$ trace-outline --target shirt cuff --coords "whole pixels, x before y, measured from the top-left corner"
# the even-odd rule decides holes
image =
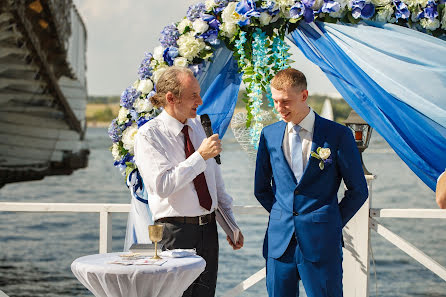
[[[190,167],[192,168],[196,175],[197,176],[203,172],[204,172],[207,166],[206,162],[198,151],[197,151],[187,158],[187,162],[188,162]]]

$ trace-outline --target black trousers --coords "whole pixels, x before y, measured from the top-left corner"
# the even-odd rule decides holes
[[[218,268],[218,259],[219,249],[217,228],[215,220],[212,222],[201,226],[199,225],[173,222],[171,223],[160,223],[164,225],[163,238],[161,242],[165,249],[177,249],[175,248],[190,249],[195,248],[198,255],[204,258],[206,262],[206,267],[204,271],[191,285],[182,295],[184,297],[214,297],[216,285]]]

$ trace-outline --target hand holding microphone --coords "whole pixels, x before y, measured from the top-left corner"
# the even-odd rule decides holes
[[[205,139],[204,139],[199,148],[198,151],[200,153],[204,160],[206,160],[213,157],[215,158],[221,151],[221,142],[219,138],[218,139],[218,134],[214,134],[209,137]]]

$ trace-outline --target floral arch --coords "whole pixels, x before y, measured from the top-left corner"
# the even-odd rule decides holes
[[[153,107],[148,99],[155,94],[157,79],[166,68],[172,65],[188,67],[193,71],[201,85],[204,104],[199,108],[199,114],[208,113],[211,118],[214,130],[223,136],[233,113],[240,83],[244,82],[247,93],[245,100],[247,112],[246,125],[250,132],[251,143],[255,148],[263,125],[262,98],[264,93],[270,98],[269,81],[277,71],[288,67],[290,60],[286,38],[299,47],[310,60],[320,67],[351,106],[383,136],[403,160],[430,188],[434,189],[436,177],[444,170],[446,145],[446,104],[442,94],[446,93],[446,12],[444,0],[229,0],[209,0],[189,7],[186,17],[164,28],[159,39],[161,45],[155,48],[152,53],[146,53],[139,69],[137,80],[122,93],[119,114],[111,123],[108,132],[113,142],[111,149],[116,166],[126,175],[128,185],[134,198],[147,204],[142,183],[133,160],[133,140],[139,127],[159,114],[160,110]],[[273,110],[272,102],[264,109]],[[416,139],[429,139],[425,143]]]

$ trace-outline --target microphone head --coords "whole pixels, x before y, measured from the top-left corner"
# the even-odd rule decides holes
[[[204,114],[200,116],[201,124],[204,126],[210,126],[211,124],[210,118],[209,118],[208,114]]]

